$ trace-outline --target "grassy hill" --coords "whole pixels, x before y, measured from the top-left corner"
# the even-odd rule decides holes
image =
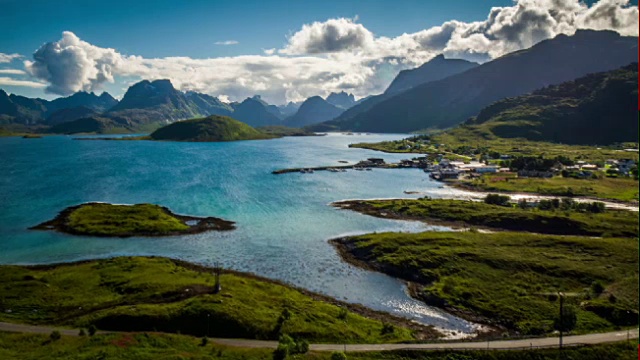
[[[548,141],[572,144],[609,144],[617,142],[638,142],[638,124],[636,114],[638,103],[638,81],[637,62],[619,69],[588,75],[578,79],[538,90],[526,95],[500,100],[483,109],[476,118],[469,121],[460,130],[470,131],[485,137],[520,138],[536,141]]]
[[[218,337],[261,339],[276,339],[284,333],[313,342],[379,343],[414,340],[414,331],[417,327],[404,320],[336,301],[326,297],[257,276],[225,270],[220,277],[221,291],[215,294],[214,287],[215,281],[212,269],[166,258],[123,257],[110,259],[86,261],[77,263],[32,267],[0,265],[0,321],[79,327],[87,327],[91,324],[102,330],[135,331],[156,331],[196,335]],[[415,333],[434,338],[436,332],[430,328],[422,326]],[[390,332],[384,322],[395,325]]]
[[[184,141],[205,142],[268,139],[274,137],[264,133],[240,121],[224,116],[213,115],[205,118],[199,118],[176,122],[163,127],[151,133],[150,138],[154,140]]]
[[[332,240],[347,261],[417,283],[411,294],[432,305],[442,307],[471,319],[479,315],[484,318],[483,322],[496,323],[521,334],[543,334],[552,332],[558,311],[558,291],[566,293],[565,305],[576,314],[575,331],[590,332],[638,324],[638,271],[637,267],[638,243],[635,238],[601,238],[532,234],[517,232],[484,233],[468,231],[464,232],[386,233],[371,234]]]

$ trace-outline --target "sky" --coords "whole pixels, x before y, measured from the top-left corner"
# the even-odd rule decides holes
[[[281,104],[317,95],[326,96],[333,91],[346,91],[360,97],[382,92],[400,70],[416,67],[442,52],[447,57],[484,62],[562,33],[570,35],[578,29],[614,30],[626,36],[638,36],[638,1],[620,0],[486,0],[480,1],[402,0],[246,1],[156,0],[101,1],[39,0],[0,0],[0,88],[15,94],[50,99],[80,91],[108,92],[120,98],[130,85],[143,79],[169,78],[177,89],[207,93],[227,101],[240,101],[257,93],[270,103]]]

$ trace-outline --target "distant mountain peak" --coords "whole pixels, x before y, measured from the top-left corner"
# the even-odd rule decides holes
[[[346,93],[344,90],[339,93],[333,92],[327,96],[326,101],[331,104],[345,110],[355,105],[356,101],[354,95],[350,93]]]

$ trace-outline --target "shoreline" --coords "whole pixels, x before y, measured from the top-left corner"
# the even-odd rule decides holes
[[[602,202],[606,205],[615,205],[612,207],[632,211],[639,211],[640,201],[627,201],[587,196],[567,196],[548,194],[529,192],[508,191],[498,190],[494,191],[477,189],[476,187],[468,185],[458,180],[458,181],[452,180],[454,181],[446,181],[442,182],[444,185],[454,189],[461,190],[476,194],[494,194],[507,195],[517,197],[542,198],[540,199],[555,198],[570,198],[577,201],[593,201]]]
[[[197,234],[209,231],[228,231],[236,229],[235,222],[215,217],[200,217],[176,214],[166,207],[157,205],[164,213],[185,223],[189,228],[183,231],[174,231],[163,233],[159,232],[123,233],[116,235],[92,234],[78,231],[67,224],[69,216],[76,210],[84,206],[91,205],[104,204],[118,206],[134,206],[130,204],[113,204],[102,202],[88,202],[68,207],[59,212],[54,218],[29,228],[29,230],[39,230],[52,231],[79,236],[86,236],[106,238],[150,237],[161,237],[187,235]],[[187,223],[191,221],[197,221],[197,223],[192,225]]]
[[[264,277],[251,272],[245,272],[222,268],[222,274],[229,274],[285,287],[296,291],[315,300],[347,309],[347,310],[363,317],[388,323],[415,331],[416,335],[414,342],[439,340],[443,340],[446,336],[445,334],[432,325],[421,324],[413,320],[382,311],[371,309],[361,304],[345,302],[324,294],[312,291],[280,280]],[[62,266],[74,266],[107,259],[130,258],[166,259],[181,267],[198,272],[214,272],[216,268],[209,266],[175,258],[160,256],[113,256],[111,257],[86,259],[82,260],[44,264],[17,265],[5,264],[0,264],[0,266],[17,266],[29,269],[40,270],[50,270]],[[469,337],[475,339],[475,335]]]
[[[425,285],[416,278],[410,279],[395,269],[391,268],[387,268],[374,262],[370,263],[362,260],[352,253],[348,237],[333,238],[328,241],[334,248],[342,260],[351,265],[359,268],[384,274],[405,282],[408,290],[409,296],[416,300],[420,301],[426,305],[440,309],[452,315],[474,323],[483,327],[476,333],[475,340],[480,340],[484,337],[489,337],[509,329],[484,316],[468,311],[463,310],[447,305],[444,300],[438,298],[422,296],[420,287]]]

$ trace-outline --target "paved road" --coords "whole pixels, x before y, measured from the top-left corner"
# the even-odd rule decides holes
[[[557,337],[514,340],[504,340],[485,342],[450,342],[423,344],[316,344],[309,345],[311,350],[320,351],[355,351],[361,352],[408,349],[421,350],[437,350],[441,349],[464,350],[509,349],[513,350],[530,348],[555,347],[559,344]],[[640,337],[638,328],[628,331],[620,331],[594,334],[565,336],[563,342],[566,346],[572,346],[584,344],[595,344],[622,341],[627,340],[628,334],[631,340]],[[0,331],[48,334],[57,329],[62,335],[78,336],[79,329],[67,329],[58,327],[38,326],[0,322]],[[277,341],[268,341],[241,339],[210,338],[212,342],[225,345],[248,348],[277,348]],[[109,333],[100,331],[97,333]]]

